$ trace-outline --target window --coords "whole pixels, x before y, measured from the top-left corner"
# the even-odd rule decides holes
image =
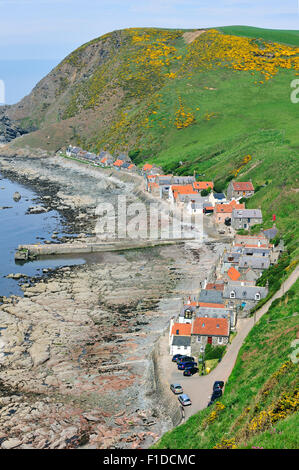
[[[201,342],[201,336],[198,336],[197,338],[197,342]]]
[[[218,344],[223,344],[223,337],[218,337]]]
[[[255,300],[260,300],[260,293],[256,293],[255,296]]]
[[[234,299],[236,296],[235,291],[231,291],[230,296],[230,298]]]

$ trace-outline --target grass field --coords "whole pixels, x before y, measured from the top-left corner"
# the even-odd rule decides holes
[[[220,402],[220,406],[216,404],[193,416],[185,423],[165,434],[155,447],[160,448],[182,449],[191,448],[245,448],[250,449],[254,447],[290,449],[298,449],[299,441],[298,425],[299,421],[299,402],[298,365],[290,360],[290,355],[296,348],[292,345],[299,327],[298,321],[299,301],[298,289],[299,280],[282,299],[275,300],[270,309],[253,328],[247,337],[239,353],[236,364],[225,388],[224,394]]]
[[[250,38],[261,38],[267,41],[272,41],[292,45],[299,46],[299,31],[295,30],[284,30],[266,29],[247,26],[227,26],[218,28],[218,29],[226,34],[249,37]]]

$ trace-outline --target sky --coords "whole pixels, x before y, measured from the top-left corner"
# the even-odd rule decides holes
[[[299,20],[298,7],[298,0],[165,0],[0,0],[0,79],[5,81],[7,93],[9,91],[9,103],[29,92],[36,82],[56,64],[60,62],[66,55],[85,42],[113,30],[131,27],[199,28],[229,25],[246,25],[282,29],[298,29]],[[30,81],[30,70],[26,70],[26,80],[22,81],[25,59],[31,64],[36,61],[32,71],[32,80]],[[9,68],[15,72],[7,74],[7,60],[15,62],[15,66]],[[2,77],[6,75],[14,76],[14,86],[11,79]],[[19,70],[16,63],[20,63]],[[40,74],[38,69],[40,63]]]

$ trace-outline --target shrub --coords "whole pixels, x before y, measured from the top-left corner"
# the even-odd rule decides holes
[[[215,347],[210,344],[207,344],[205,350],[205,360],[216,359],[220,359],[223,357],[226,347],[224,346],[215,346]]]

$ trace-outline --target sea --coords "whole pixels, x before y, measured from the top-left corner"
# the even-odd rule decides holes
[[[48,269],[52,270],[59,267],[76,265],[85,263],[85,259],[81,258],[67,257],[51,257],[25,262],[15,262],[14,257],[18,245],[23,244],[43,243],[44,240],[51,240],[51,236],[53,232],[57,232],[57,237],[68,236],[66,220],[55,210],[39,214],[26,214],[28,207],[38,205],[38,195],[30,188],[24,186],[17,182],[7,179],[0,174],[0,297],[13,295],[24,295],[20,285],[22,281],[5,277],[11,273],[15,274],[18,273],[31,277],[38,277],[43,275],[43,269]],[[22,195],[20,201],[15,201],[13,196],[16,191]]]

